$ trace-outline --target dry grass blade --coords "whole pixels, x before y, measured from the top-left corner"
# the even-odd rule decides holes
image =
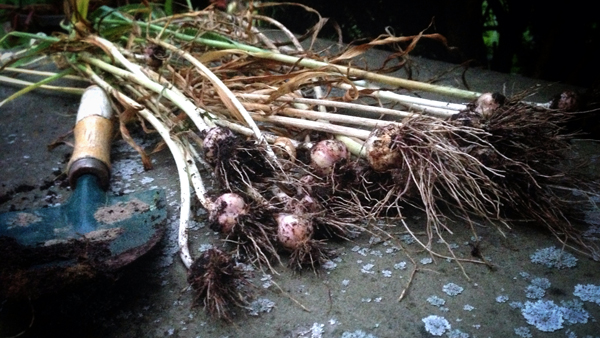
[[[340,61],[352,59],[364,53],[368,50],[377,46],[381,46],[406,42],[410,42],[409,46],[404,50],[393,54],[388,57],[388,60],[406,55],[413,50],[420,39],[423,38],[433,39],[442,43],[445,47],[449,48],[447,41],[442,35],[436,33],[432,34],[425,34],[422,30],[418,35],[412,36],[402,36],[398,37],[386,35],[382,35],[367,43],[350,47],[347,51],[331,60],[331,63],[337,63]]]

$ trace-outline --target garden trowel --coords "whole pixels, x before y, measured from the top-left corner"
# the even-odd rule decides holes
[[[84,93],[79,107],[75,129],[75,147],[67,168],[68,176],[73,192],[69,200],[59,206],[30,210],[11,212],[0,215],[0,298],[33,297],[87,281],[100,275],[108,275],[144,254],[158,242],[163,235],[166,216],[164,191],[160,190],[150,190],[123,196],[110,196],[106,193],[110,174],[110,142],[112,135],[111,106],[106,93],[98,86],[90,86]]]

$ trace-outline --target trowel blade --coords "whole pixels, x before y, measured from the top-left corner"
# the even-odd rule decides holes
[[[28,211],[19,211],[0,214],[0,276],[1,295],[10,296],[34,293],[43,293],[54,284],[69,284],[75,279],[89,279],[100,273],[109,273],[128,264],[148,251],[160,240],[164,232],[164,222],[167,217],[164,190],[150,190],[121,196],[106,196],[106,202],[92,210],[87,210],[92,214],[90,227],[95,230],[82,233],[69,215],[76,201],[70,200],[61,206]],[[36,291],[19,289],[11,293],[10,286],[19,284]]]
[[[0,237],[6,236],[16,239],[17,243],[25,247],[50,246],[75,240],[99,241],[110,242],[110,250],[112,255],[117,256],[130,249],[141,246],[148,242],[153,235],[162,228],[160,225],[166,217],[166,212],[164,204],[164,192],[160,190],[152,190],[121,196],[109,196],[104,205],[88,212],[93,213],[93,231],[82,233],[76,230],[79,226],[68,214],[72,206],[70,201],[60,206],[28,211],[19,211],[0,214]]]

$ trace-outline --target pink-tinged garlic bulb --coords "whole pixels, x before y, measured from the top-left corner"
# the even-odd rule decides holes
[[[366,153],[366,157],[372,169],[378,172],[384,172],[393,168],[397,168],[401,165],[402,157],[401,153],[396,148],[395,143],[395,139],[399,136],[402,131],[400,125],[394,124],[390,124],[385,126],[375,129],[367,139],[364,145]]]
[[[277,230],[277,238],[284,248],[291,250],[297,249],[311,239],[314,231],[312,224],[309,220],[298,215],[282,213],[275,215],[278,227]]]
[[[233,132],[228,129],[219,127],[214,127],[209,129],[205,136],[203,140],[203,144],[204,154],[205,159],[209,164],[214,165],[217,161],[217,156],[218,158],[220,144],[226,140],[234,137]]]
[[[346,160],[350,157],[349,150],[343,142],[336,140],[322,140],[313,146],[310,152],[311,162],[311,166],[317,174],[326,175],[332,172],[335,165],[341,161]]]
[[[248,214],[248,208],[243,198],[237,194],[233,193],[225,193],[217,198],[214,203],[214,208],[211,210],[209,218],[213,222],[217,222],[222,233],[229,234],[237,222],[239,217]]]
[[[481,114],[482,117],[487,119],[491,117],[496,109],[503,105],[506,99],[502,94],[498,93],[483,93],[476,101],[475,112]]]

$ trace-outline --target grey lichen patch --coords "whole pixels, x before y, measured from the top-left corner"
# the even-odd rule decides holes
[[[530,256],[531,261],[534,263],[543,265],[549,268],[555,268],[559,269],[572,268],[577,265],[577,258],[571,254],[555,247],[550,247],[538,250]]]
[[[596,304],[600,305],[600,286],[589,284],[585,285],[579,284],[575,286],[575,290],[573,294],[578,297],[583,301],[587,301],[596,303]]]
[[[464,288],[454,283],[449,283],[445,285],[444,285],[442,289],[444,293],[445,293],[451,296],[455,296],[463,292],[464,290]]]
[[[446,331],[451,330],[451,326],[447,319],[443,317],[433,315],[427,316],[429,317],[422,318],[422,321],[425,325],[425,330],[429,333],[434,336],[439,336],[443,335]]]
[[[120,202],[113,205],[99,208],[94,214],[94,218],[100,223],[111,224],[131,218],[133,215],[145,212],[150,210],[150,206],[146,203],[138,199],[133,199],[127,202]]]
[[[564,319],[559,307],[551,300],[539,300],[535,303],[527,301],[524,305],[524,309],[521,309],[523,317],[526,319],[527,323],[534,326],[539,330],[543,332],[552,332],[557,330],[563,328]]]
[[[249,315],[253,316],[257,316],[262,313],[269,313],[275,307],[275,303],[272,301],[268,299],[264,298],[259,298],[251,303],[247,309],[248,309]]]
[[[443,306],[445,304],[445,300],[441,298],[434,295],[427,298],[427,302],[431,304],[432,305],[439,307]]]

